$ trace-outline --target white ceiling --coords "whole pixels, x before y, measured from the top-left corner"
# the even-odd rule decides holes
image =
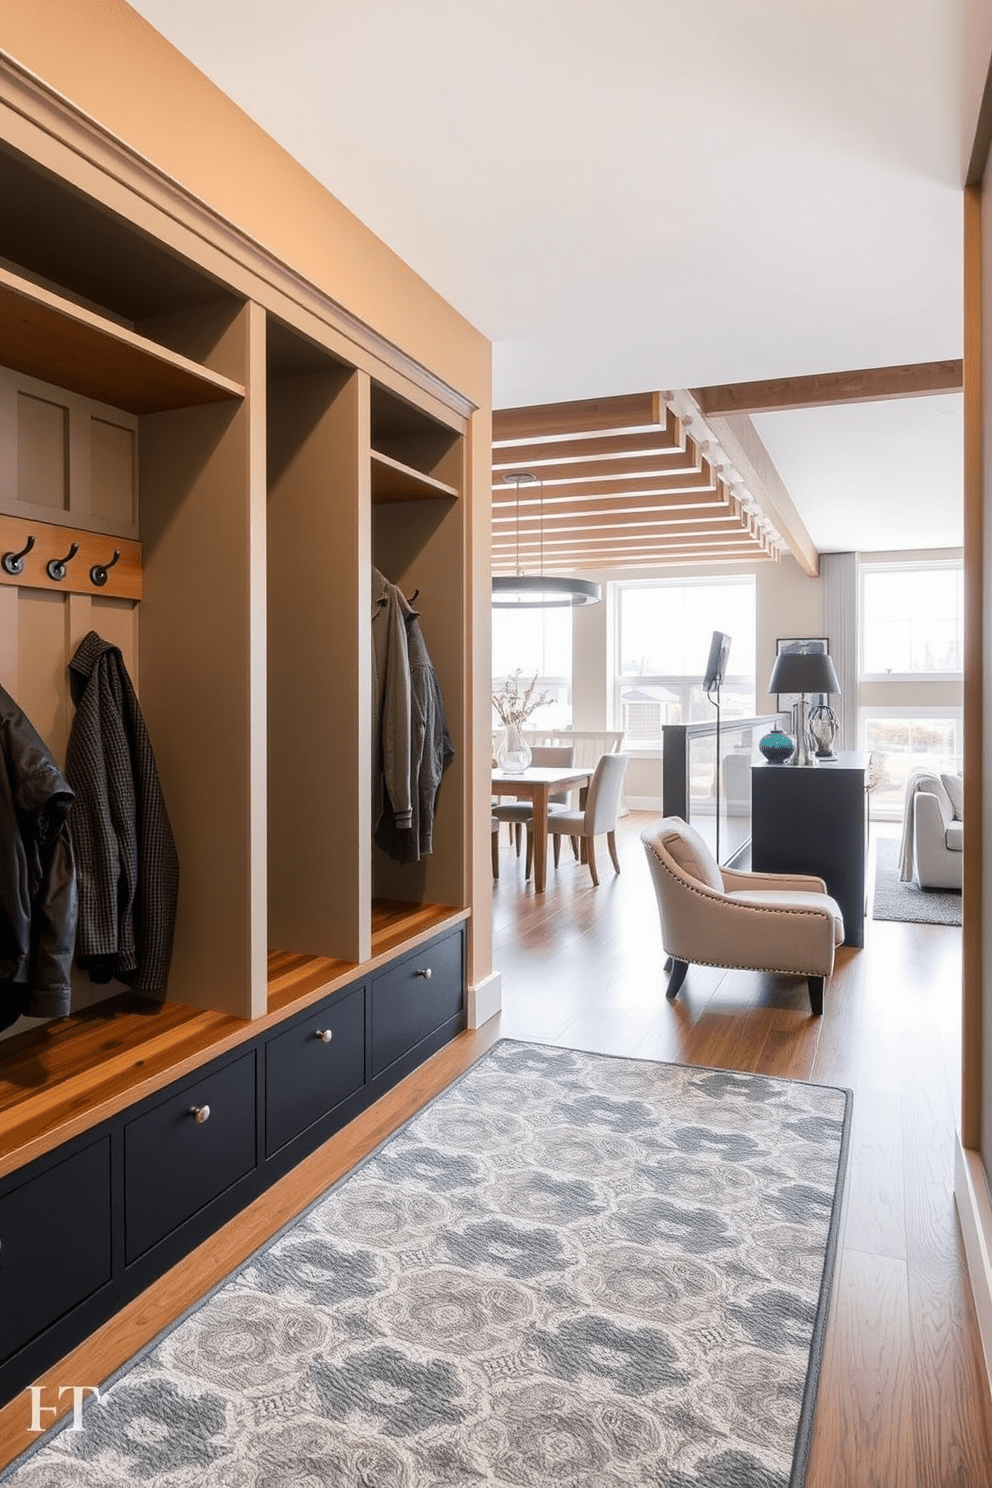
[[[136,0],[135,7],[493,341],[496,406],[954,358],[961,355],[961,187],[992,42],[992,7],[984,0],[511,0],[170,0]],[[762,415],[756,425],[820,549],[957,545],[961,540],[960,400],[937,399]]]

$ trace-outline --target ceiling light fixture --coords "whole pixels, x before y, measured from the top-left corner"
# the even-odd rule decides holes
[[[492,576],[492,607],[497,608],[542,608],[577,607],[598,603],[601,598],[601,585],[572,577],[544,575],[543,528],[543,483],[541,489],[539,512],[539,540],[540,544],[539,573],[532,575],[524,575],[520,558],[520,487],[538,482],[533,473],[522,472],[504,475],[504,480],[516,486],[516,573],[512,576]]]

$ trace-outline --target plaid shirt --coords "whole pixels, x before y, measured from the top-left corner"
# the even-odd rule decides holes
[[[67,747],[66,776],[77,796],[68,821],[76,859],[79,902],[75,960],[97,983],[117,978],[143,994],[164,990],[171,956],[178,890],[178,857],[144,720],[120,650],[91,631],[80,644],[70,664],[70,678],[76,709]]]

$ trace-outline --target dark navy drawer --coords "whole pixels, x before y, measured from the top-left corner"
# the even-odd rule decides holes
[[[253,1169],[256,1165],[256,1056],[254,1051],[192,1083],[125,1126],[125,1260],[130,1263]]]
[[[372,1077],[375,1077],[462,1010],[464,1005],[463,937],[460,931],[420,948],[384,973],[374,978],[372,984]]]
[[[265,1050],[266,1104],[265,1154],[269,1157],[365,1084],[365,987],[361,986],[326,1000],[291,1027],[267,1042]]]
[[[111,1145],[107,1135],[91,1145],[7,1191],[0,1199],[0,1360],[6,1359],[111,1279]]]

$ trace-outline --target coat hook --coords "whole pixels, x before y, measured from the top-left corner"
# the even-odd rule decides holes
[[[79,546],[78,542],[73,542],[68,553],[64,558],[50,560],[46,566],[46,571],[51,579],[60,582],[66,578],[66,566],[78,551]]]
[[[119,550],[114,550],[112,559],[108,563],[93,565],[90,570],[90,579],[95,586],[102,587],[107,583],[109,569],[113,567],[119,560],[121,555]]]
[[[36,539],[33,535],[29,535],[25,546],[18,552],[8,552],[4,553],[0,562],[4,571],[11,576],[17,576],[24,570],[23,558],[34,548]]]

